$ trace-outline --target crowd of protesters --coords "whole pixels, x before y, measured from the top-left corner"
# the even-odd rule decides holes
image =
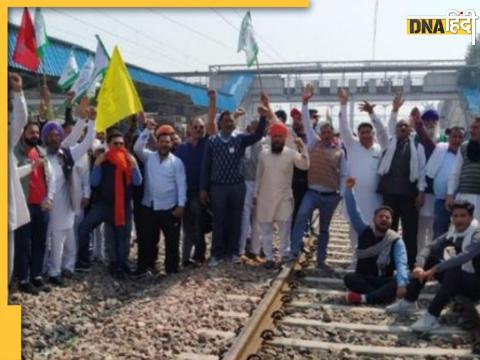
[[[480,296],[480,228],[477,220],[480,214],[480,117],[472,119],[469,130],[454,125],[440,135],[438,112],[412,108],[408,119],[397,119],[404,101],[400,95],[393,99],[391,116],[386,124],[376,116],[374,104],[364,101],[359,108],[371,118],[352,129],[347,120],[348,92],[342,88],[339,92],[339,134],[331,123],[319,121],[318,112],[308,107],[315,90],[307,84],[302,95],[302,108],[291,110],[291,125],[287,125],[287,113],[282,110],[272,112],[267,93],[262,93],[258,107],[258,119],[252,119],[244,133],[237,128],[238,119],[246,114],[241,110],[217,114],[216,91],[208,90],[209,105],[207,119],[198,117],[190,121],[185,135],[170,124],[160,124],[141,112],[129,126],[115,126],[102,133],[95,133],[95,109],[85,97],[76,106],[71,102],[75,94],[67,93],[65,119],[56,119],[50,110],[48,89],[43,87],[39,120],[29,117],[19,74],[9,75],[9,132],[8,136],[9,186],[8,238],[9,242],[9,280],[15,279],[17,290],[34,295],[50,291],[50,286],[65,286],[64,278],[91,271],[93,262],[99,260],[106,263],[112,276],[120,280],[138,280],[158,272],[159,240],[164,239],[164,267],[167,274],[205,264],[214,268],[224,262],[256,264],[270,268],[293,261],[307,251],[303,242],[315,210],[319,212],[316,264],[318,271],[328,275],[334,271],[327,263],[330,223],[339,204],[343,199],[345,214],[350,223],[350,238],[353,255],[349,273],[344,278],[349,304],[386,304],[388,313],[405,313],[416,309],[415,302],[426,281],[438,280],[441,284],[425,315],[411,326],[413,330],[429,331],[439,326],[438,318],[442,309],[459,293],[476,301]],[[278,231],[280,242],[278,257],[273,253],[273,232]],[[133,241],[137,247],[135,267],[129,259]],[[211,249],[207,255],[206,234],[211,232]]]

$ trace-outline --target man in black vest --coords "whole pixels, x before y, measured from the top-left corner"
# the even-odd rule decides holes
[[[346,181],[345,201],[349,217],[353,227],[358,235],[358,243],[356,251],[357,261],[355,273],[347,274],[344,279],[345,285],[350,291],[346,296],[346,301],[351,304],[365,303],[372,304],[387,303],[396,297],[402,297],[406,292],[406,286],[408,281],[407,254],[405,245],[399,234],[390,229],[392,224],[392,209],[386,206],[382,206],[375,210],[373,221],[374,226],[369,226],[362,218],[357,206],[353,190],[355,179],[350,177]],[[395,278],[392,274],[396,271]]]
[[[452,221],[454,228],[447,233],[441,236],[425,247],[422,251],[413,272],[413,279],[407,287],[407,292],[404,298],[386,308],[387,313],[408,313],[417,310],[416,301],[427,280],[439,279],[441,286],[435,297],[431,302],[425,315],[411,326],[412,331],[429,332],[440,327],[438,319],[443,308],[457,295],[462,295],[476,301],[480,298],[480,227],[478,221],[473,218],[474,205],[466,201],[456,200],[452,205]]]

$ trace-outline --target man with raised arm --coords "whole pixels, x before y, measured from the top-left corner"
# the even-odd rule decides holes
[[[203,160],[200,186],[201,192],[201,199],[204,204],[211,202],[213,217],[212,255],[208,265],[217,267],[224,259],[228,259],[236,263],[240,263],[239,248],[239,243],[243,205],[245,197],[245,186],[244,179],[241,173],[241,161],[245,152],[245,148],[261,140],[265,131],[267,110],[263,109],[260,113],[260,120],[256,132],[252,134],[234,134],[235,124],[232,114],[228,111],[223,111],[218,118],[219,133],[215,136],[208,139]]]
[[[14,153],[14,150],[22,135],[22,130],[27,123],[27,116],[28,116],[26,103],[22,88],[23,83],[20,75],[15,73],[9,73],[9,94],[8,145],[8,207],[8,281],[10,282],[13,272],[15,243],[14,236],[14,231],[20,227],[30,222],[30,216],[25,197],[20,181],[21,175],[17,165],[17,160]],[[25,176],[37,165],[33,163],[26,165],[28,170]]]
[[[448,142],[437,142],[436,136],[436,127],[431,125],[438,121],[438,114],[433,110],[426,110],[421,117],[419,111],[413,112],[412,117],[417,135],[425,150],[427,161],[424,172],[425,180],[427,187],[425,191],[424,199],[420,214],[419,224],[418,241],[417,248],[419,253],[431,240],[436,238],[448,231],[450,224],[450,214],[445,205],[445,200],[448,190],[448,179],[455,163],[457,153],[464,139],[464,129],[455,125],[447,130]]]
[[[280,254],[283,260],[289,257],[291,226],[291,219],[294,201],[291,183],[294,167],[307,170],[309,166],[309,157],[303,141],[299,138],[295,140],[298,150],[296,151],[286,147],[285,143],[288,135],[288,129],[283,123],[278,122],[271,125],[269,131],[271,139],[270,148],[262,151],[259,157],[255,185],[255,201],[257,205],[257,215],[262,243],[262,247],[268,261],[264,264],[268,268],[272,268],[275,264],[273,260],[272,241],[273,221],[278,225],[280,236]]]
[[[336,144],[332,125],[328,123],[319,124],[320,135],[316,134],[309,118],[308,109],[308,103],[313,95],[313,86],[307,86],[304,90],[302,98],[303,105],[302,110],[302,119],[307,139],[307,144],[310,160],[310,166],[308,174],[308,189],[303,198],[300,207],[296,216],[292,234],[292,255],[297,258],[302,247],[303,234],[308,221],[316,208],[320,210],[320,232],[317,245],[317,268],[324,271],[330,272],[331,270],[325,263],[329,238],[329,226],[335,210],[340,200],[345,178],[347,174],[346,162],[343,150]]]
[[[435,296],[424,315],[410,327],[414,331],[429,332],[440,327],[438,319],[442,311],[458,294],[469,298],[473,301],[477,301],[480,297],[480,229],[478,221],[474,219],[474,205],[467,201],[457,200],[451,205],[453,229],[434,240],[423,249],[413,271],[413,278],[408,285],[405,297],[386,308],[386,313],[408,313],[417,310],[416,302],[426,282],[437,278],[441,285]]]
[[[145,182],[144,193],[142,201],[145,226],[143,233],[143,242],[138,244],[139,248],[136,276],[139,276],[148,269],[154,269],[158,253],[158,244],[161,230],[165,239],[165,270],[167,274],[179,272],[179,247],[180,225],[187,199],[187,184],[184,165],[181,159],[171,153],[173,143],[170,135],[175,130],[169,125],[162,125],[155,132],[157,151],[151,151],[146,147],[150,133],[149,129],[144,130],[135,143],[134,148],[135,153],[144,164],[145,174]]]
[[[373,226],[365,222],[363,215],[359,209],[356,201],[357,191],[353,192],[357,180],[353,177],[346,179],[346,188],[344,197],[348,214],[352,225],[358,236],[358,242],[356,250],[357,262],[355,272],[344,276],[345,285],[350,291],[346,296],[346,301],[351,304],[359,304],[363,303],[372,304],[388,303],[395,297],[401,297],[405,294],[408,281],[407,257],[405,245],[399,234],[390,229],[392,222],[392,209],[386,206],[380,206],[376,208],[372,216]]]
[[[383,204],[393,208],[393,218],[392,229],[398,231],[400,219],[402,224],[402,234],[407,248],[409,267],[413,266],[417,252],[418,211],[419,205],[418,193],[424,191],[426,187],[423,175],[425,164],[425,154],[423,146],[417,142],[411,132],[411,127],[409,121],[403,119],[397,122],[397,113],[400,106],[394,107],[389,123],[390,138],[381,159],[378,170],[380,177],[378,188],[378,192],[383,195]],[[395,131],[393,137],[391,131]]]
[[[76,246],[67,240],[73,237],[73,232],[76,204],[73,187],[72,171],[75,165],[87,152],[91,148],[95,135],[94,127],[96,114],[94,108],[88,109],[88,99],[81,105],[85,107],[81,112],[81,117],[88,118],[87,133],[82,142],[76,143],[82,134],[84,126],[84,120],[78,120],[73,130],[67,137],[63,138],[63,129],[56,120],[47,122],[42,129],[41,135],[42,141],[47,150],[47,157],[52,169],[55,180],[55,191],[52,203],[48,228],[48,235],[50,239],[50,247],[46,260],[50,282],[56,286],[63,286],[61,272],[64,252],[76,253]]]
[[[111,227],[112,247],[109,258],[109,269],[112,276],[119,279],[125,279],[126,275],[130,270],[127,263],[129,251],[129,239],[131,227],[131,205],[133,186],[141,185],[142,177],[135,158],[126,149],[123,135],[118,129],[112,129],[108,132],[107,141],[107,151],[98,155],[91,172],[91,186],[96,190],[96,195],[89,212],[88,212],[79,226],[78,234],[79,240],[79,248],[77,266],[78,271],[88,272],[91,267],[91,261],[89,247],[89,240],[91,232],[101,224],[105,222]]]
[[[372,122],[363,122],[358,125],[357,130],[357,136],[354,136],[348,124],[347,113],[348,94],[345,89],[341,89],[339,93],[340,110],[339,119],[339,130],[341,139],[348,155],[347,162],[348,174],[356,179],[356,200],[361,213],[367,219],[372,219],[375,211],[381,204],[382,200],[380,195],[376,192],[378,184],[379,177],[376,171],[381,157],[382,152],[388,140],[387,130],[381,121],[374,113],[373,108],[376,106],[365,101],[360,107],[360,111],[365,111],[369,113]],[[358,235],[350,223],[349,236],[353,253],[351,269],[355,269],[356,260],[354,251]],[[378,142],[375,142],[375,134],[377,133]]]

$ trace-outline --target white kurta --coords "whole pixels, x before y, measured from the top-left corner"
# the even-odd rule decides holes
[[[359,209],[363,217],[366,221],[370,221],[373,217],[374,211],[381,205],[382,201],[381,196],[376,192],[379,179],[377,172],[378,166],[381,158],[382,148],[379,143],[375,143],[368,149],[361,145],[358,138],[354,137],[348,126],[346,108],[345,104],[341,109],[339,123],[340,136],[346,148],[347,158],[347,167],[349,176],[356,178],[356,198]],[[387,138],[386,129],[378,118],[372,116],[372,122],[377,132],[377,136],[381,144],[386,144]]]
[[[49,154],[48,159],[55,178],[55,195],[54,193],[52,208],[50,214],[50,222],[49,227],[53,230],[64,230],[73,228],[75,212],[74,205],[72,201],[69,188],[60,163],[58,154]],[[94,122],[89,122],[87,134],[82,142],[78,144],[74,141],[75,145],[70,147],[70,153],[75,164],[87,153],[88,149],[92,146],[95,135],[94,126]],[[62,147],[69,144],[69,141],[62,142]],[[66,140],[70,140],[68,137]]]
[[[76,162],[72,172],[73,192],[73,205],[76,215],[80,215],[83,213],[83,209],[81,207],[81,200],[84,198],[90,198],[91,193],[90,182],[90,163],[89,159],[88,154],[85,154]]]
[[[259,158],[257,167],[255,196],[257,200],[257,222],[289,221],[293,212],[294,200],[291,185],[293,174],[294,166],[306,171],[309,167],[309,157],[305,145],[302,149],[302,152],[295,151],[285,146],[281,154],[273,154],[270,149],[262,151]]]
[[[55,189],[52,206],[50,214],[50,221],[49,226],[53,231],[60,230],[65,230],[73,227],[74,221],[74,215],[75,215],[69,192],[68,185],[65,179],[58,155],[54,154],[55,155],[48,155],[48,160],[51,166],[55,179]]]
[[[29,222],[30,218],[29,212],[17,169],[17,161],[14,153],[14,149],[20,138],[24,127],[27,122],[27,108],[23,92],[17,93],[15,91],[13,99],[13,114],[10,114],[10,120],[8,128],[8,230],[12,231]]]

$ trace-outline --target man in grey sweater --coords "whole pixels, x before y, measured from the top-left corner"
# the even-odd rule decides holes
[[[425,315],[411,326],[412,331],[429,332],[441,326],[437,320],[442,310],[455,296],[460,295],[467,297],[475,301],[480,298],[480,227],[478,221],[473,218],[474,205],[466,201],[457,200],[452,205],[452,221],[454,228],[447,233],[436,239],[422,250],[413,272],[413,278],[407,287],[407,292],[404,298],[385,308],[387,313],[407,313],[416,310],[416,301],[427,280],[437,279],[441,284],[440,288],[431,302]]]

